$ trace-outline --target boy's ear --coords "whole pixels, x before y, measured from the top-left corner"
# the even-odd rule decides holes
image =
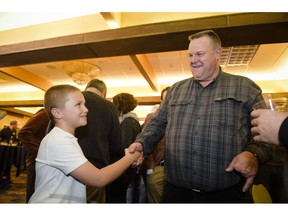
[[[57,108],[52,108],[51,111],[52,114],[55,119],[59,119],[63,116],[62,115],[61,111]]]

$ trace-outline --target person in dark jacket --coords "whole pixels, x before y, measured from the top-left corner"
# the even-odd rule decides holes
[[[286,184],[287,172],[285,172],[287,165],[288,136],[288,112],[278,111],[267,109],[260,109],[254,110],[251,114],[252,118],[253,118],[251,122],[252,126],[251,131],[254,136],[254,140],[272,144],[273,159],[262,166],[259,170],[255,179],[254,180],[254,184],[263,184],[267,189],[271,197],[273,203],[287,203],[288,199],[288,189]]]
[[[2,142],[10,144],[15,143],[18,141],[17,135],[17,131],[16,130],[18,126],[18,122],[15,120],[11,120],[9,126],[3,128],[0,133],[0,136],[2,140]],[[3,173],[0,173],[0,178],[5,177],[7,182],[10,183],[11,183],[11,176],[10,172],[11,170],[11,166],[8,166],[6,170],[3,171]]]
[[[138,102],[137,101],[132,94],[126,93],[121,93],[113,96],[113,102],[118,112],[121,131],[121,136],[122,144],[123,148],[128,148],[130,145],[141,131],[141,126],[137,117],[136,113],[132,112],[137,106]],[[139,202],[139,174],[137,168],[130,168],[117,180],[112,183],[110,192],[111,196],[111,203],[134,203]]]
[[[11,120],[9,126],[3,128],[0,133],[0,137],[2,138],[2,142],[9,143],[11,142],[14,143],[17,141],[18,141],[17,136],[17,132],[16,130],[18,126],[18,122],[16,120],[12,120],[12,122]]]
[[[95,166],[100,169],[118,160],[124,156],[124,149],[121,145],[121,139],[120,126],[116,109],[112,102],[105,99],[107,90],[105,83],[101,80],[97,79],[92,79],[86,86],[85,91],[82,92],[86,101],[85,105],[89,111],[87,115],[87,125],[76,129],[75,134],[86,158]],[[98,188],[87,186],[87,203],[106,203],[106,188]]]

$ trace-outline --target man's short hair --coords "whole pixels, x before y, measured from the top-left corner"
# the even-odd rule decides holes
[[[10,125],[14,125],[18,123],[17,122],[16,120],[12,120],[11,122],[10,120]]]
[[[161,91],[161,102],[163,99],[164,92],[167,92],[170,88],[170,86],[169,86],[165,88]]]
[[[212,40],[215,47],[216,49],[216,47],[220,47],[222,46],[220,38],[216,32],[212,30],[204,30],[206,31],[201,31],[191,35],[188,37],[189,41],[191,41],[195,39],[200,38],[204,36],[207,36]]]
[[[103,95],[104,93],[104,97],[106,97],[107,89],[106,84],[101,80],[97,79],[94,79],[90,80],[88,84],[86,86],[85,90],[90,87],[91,87],[98,89]]]

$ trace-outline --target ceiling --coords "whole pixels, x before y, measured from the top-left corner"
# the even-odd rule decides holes
[[[52,85],[66,83],[75,85],[71,78],[63,68],[67,62],[76,61],[83,61],[97,65],[101,70],[98,78],[103,80],[108,86],[108,99],[121,92],[128,92],[136,96],[140,105],[152,105],[159,102],[161,89],[180,80],[191,77],[187,56],[188,36],[195,32],[206,29],[213,29],[219,34],[225,51],[222,66],[225,71],[235,74],[246,76],[254,80],[262,89],[264,93],[276,93],[287,94],[288,87],[288,13],[207,13],[195,12],[191,13],[139,12],[112,13],[104,12],[49,22],[13,28],[4,27],[0,34],[0,108],[30,116],[36,109],[23,109],[23,107],[34,107],[38,110],[42,103],[44,92]],[[0,21],[6,19],[21,15],[23,18],[29,14],[14,14],[0,13]],[[137,112],[142,119],[151,108],[147,106],[139,106]],[[13,109],[16,107],[22,107],[21,111]],[[82,90],[85,86],[77,86]],[[250,52],[254,48],[255,54]]]

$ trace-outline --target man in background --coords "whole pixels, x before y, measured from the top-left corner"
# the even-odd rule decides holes
[[[48,126],[50,121],[48,116],[44,108],[42,108],[33,115],[25,124],[21,129],[18,134],[19,139],[25,150],[27,154],[26,159],[26,171],[27,175],[26,186],[26,200],[27,204],[34,191],[35,187],[35,177],[36,179],[35,164],[36,164],[35,160],[37,156],[39,147],[42,140],[48,131]]]
[[[18,122],[16,120],[12,120],[11,122],[10,120],[10,123],[8,127],[5,127],[1,130],[0,135],[2,139],[2,142],[9,143],[11,142],[14,143],[17,141],[18,141],[17,136],[17,132],[16,130],[18,126]]]
[[[9,126],[7,127],[5,127],[1,130],[0,135],[2,142],[8,143],[9,144],[18,142],[17,133],[16,128],[17,130],[18,124],[19,123],[15,120],[11,120]],[[11,176],[10,172],[11,170],[11,166],[9,166],[3,173],[3,177],[5,177],[7,182],[10,183],[11,183]],[[2,179],[2,176],[1,177]]]
[[[121,145],[121,139],[120,126],[117,112],[115,107],[112,102],[106,100],[107,87],[103,81],[98,79],[92,79],[87,85],[83,93],[86,102],[85,105],[88,109],[87,120],[87,125],[76,129],[75,134],[86,158],[95,166],[100,169],[114,162],[124,156],[124,150]],[[87,186],[87,203],[106,203],[106,188],[99,188]]]
[[[151,203],[160,203],[162,198],[164,183],[165,185],[164,164],[165,166],[164,159],[165,138],[163,137],[157,145],[156,149],[147,157],[145,159],[141,167],[142,171],[143,170],[146,177],[146,185],[148,202]],[[157,110],[157,109],[150,113],[146,116],[144,124],[142,125],[143,129],[147,123],[153,116]],[[170,87],[165,87],[161,92],[161,102],[165,99],[167,92],[168,91]]]

